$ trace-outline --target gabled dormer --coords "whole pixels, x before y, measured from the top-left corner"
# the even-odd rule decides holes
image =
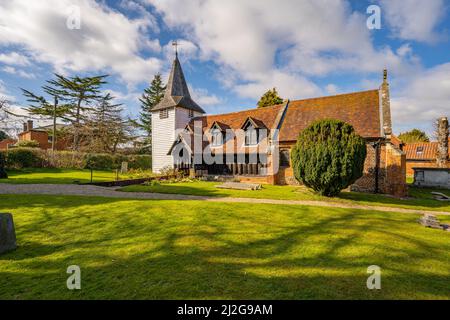
[[[251,117],[248,117],[244,123],[241,128],[245,133],[245,145],[248,146],[254,146],[259,144],[261,137],[261,130],[267,130],[267,128],[262,121],[260,121]]]
[[[211,125],[209,131],[211,138],[211,146],[214,147],[218,147],[223,145],[225,141],[226,134],[226,130],[231,128],[229,126],[223,123],[216,121]]]

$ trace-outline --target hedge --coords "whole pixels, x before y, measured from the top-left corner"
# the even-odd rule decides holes
[[[91,167],[96,170],[108,170],[120,168],[122,162],[128,162],[128,168],[133,169],[141,169],[146,170],[151,169],[152,164],[150,155],[126,155],[118,154],[114,155],[108,154],[102,154],[84,153],[68,151],[57,151],[45,150],[37,148],[16,148],[8,150],[5,154],[6,158],[6,167],[9,169],[34,168],[49,168],[72,169],[83,169]]]

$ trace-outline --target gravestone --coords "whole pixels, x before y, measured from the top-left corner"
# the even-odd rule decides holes
[[[129,173],[128,172],[128,162],[122,162],[121,165],[121,169],[120,173],[123,174]]]
[[[14,224],[12,214],[8,213],[0,213],[0,254],[16,249],[16,238]]]

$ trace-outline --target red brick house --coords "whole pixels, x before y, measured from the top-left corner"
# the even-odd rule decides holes
[[[414,172],[413,168],[438,168],[436,157],[439,143],[436,140],[431,142],[425,142],[409,143],[404,145],[403,150],[406,155],[406,174],[409,176],[413,176]],[[447,149],[448,159],[450,159],[450,151]],[[450,162],[447,162],[446,167],[450,169]],[[450,139],[448,139],[449,143],[450,145]]]
[[[12,147],[18,142],[23,141],[37,141],[39,144],[39,148],[44,149],[51,149],[52,145],[52,138],[49,133],[50,126],[37,128],[33,128],[33,122],[34,121],[30,120],[23,124],[23,131],[18,134],[18,140],[12,139],[6,139],[0,142],[0,150],[7,150]],[[70,144],[68,139],[58,139],[55,146],[56,150],[66,150],[70,148]]]
[[[16,142],[17,144],[17,140],[10,138],[8,138],[1,141],[0,142],[0,151],[4,151],[8,150],[10,146],[14,145]]]

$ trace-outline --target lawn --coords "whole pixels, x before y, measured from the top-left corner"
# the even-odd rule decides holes
[[[8,171],[9,179],[1,179],[0,183],[23,184],[70,184],[78,182],[82,183],[86,183],[90,182],[91,176],[90,170],[69,169],[39,168],[32,168],[20,170]],[[93,182],[112,181],[116,179],[116,172],[112,171],[93,171]],[[121,179],[131,178],[133,175],[119,175]]]
[[[366,205],[374,205],[418,209],[442,211],[446,211],[450,212],[450,202],[443,202],[434,200],[430,192],[433,191],[439,191],[450,195],[449,190],[441,190],[410,187],[409,192],[412,198],[406,200],[398,199],[383,195],[352,192],[342,192],[337,198],[331,198],[320,196],[301,186],[286,186],[264,185],[262,190],[255,191],[223,189],[216,188],[220,183],[216,182],[197,181],[193,182],[167,183],[152,186],[140,185],[127,186],[119,190],[129,192],[147,192],[194,195],[220,197],[259,198],[293,200],[310,200],[333,201],[341,203],[356,203]]]
[[[248,204],[210,203],[195,201],[149,201],[84,197],[0,195],[0,211],[14,213],[19,248],[0,257],[0,299],[445,299],[449,299],[450,259],[450,233],[423,227],[416,222],[417,215],[370,211],[294,206]],[[81,291],[69,291],[66,287],[66,270],[69,265],[78,265],[81,269]],[[367,269],[371,265],[381,266],[381,290],[366,289]]]

